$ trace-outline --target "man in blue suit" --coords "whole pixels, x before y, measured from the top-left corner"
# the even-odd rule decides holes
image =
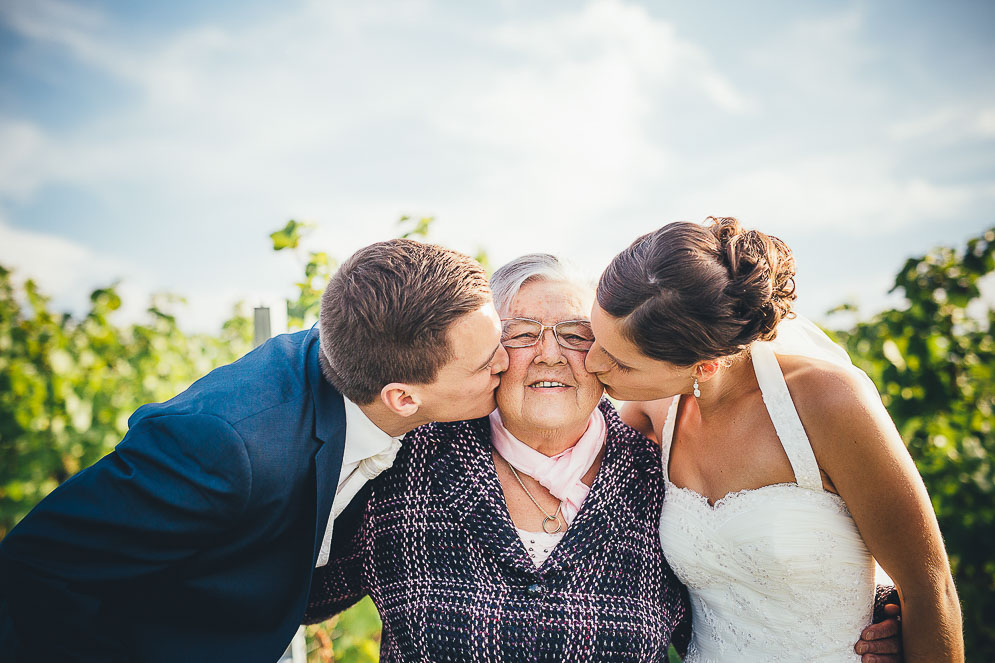
[[[364,483],[390,465],[402,435],[422,423],[482,417],[494,408],[494,390],[508,362],[484,270],[470,258],[445,248],[397,239],[361,249],[336,272],[323,295],[320,322],[309,331],[275,337],[237,362],[214,371],[168,402],[143,406],[130,418],[128,434],[113,452],[59,486],[0,542],[0,661],[255,661],[273,663],[285,649],[305,611],[313,570],[334,553],[337,536],[348,536],[362,505]]]

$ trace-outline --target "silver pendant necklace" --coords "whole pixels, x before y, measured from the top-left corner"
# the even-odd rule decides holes
[[[562,500],[553,515],[548,513],[535,499],[527,488],[526,488],[514,466],[508,463],[513,475],[525,493],[533,503],[545,516],[542,524],[542,528],[544,532],[551,535],[560,532],[563,528],[563,522],[560,515],[562,507]],[[549,528],[555,524],[555,530]]]

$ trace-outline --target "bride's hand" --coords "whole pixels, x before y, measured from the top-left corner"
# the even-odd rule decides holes
[[[900,608],[897,604],[887,604],[883,608],[886,617],[883,621],[871,625],[864,629],[859,640],[855,646],[855,652],[862,655],[861,659],[862,663],[899,663],[903,661],[901,631],[901,624],[899,620]]]

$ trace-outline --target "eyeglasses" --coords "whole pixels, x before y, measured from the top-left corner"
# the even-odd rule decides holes
[[[551,329],[559,346],[567,349],[588,352],[595,340],[590,322],[586,320],[572,320],[559,322],[553,325],[544,325],[538,321],[526,318],[511,318],[502,320],[503,330],[501,343],[507,348],[521,348],[534,346],[540,342],[545,329]]]

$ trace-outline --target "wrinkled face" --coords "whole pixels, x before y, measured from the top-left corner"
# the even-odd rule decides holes
[[[598,380],[585,369],[585,352],[563,348],[557,343],[552,330],[546,329],[538,343],[530,347],[508,349],[509,364],[497,392],[498,407],[506,426],[511,430],[532,429],[551,430],[576,428],[583,429],[602,396],[603,390]],[[587,320],[593,294],[581,286],[562,283],[538,281],[524,284],[506,311],[501,311],[501,318],[528,318],[549,325],[568,320]]]
[[[501,327],[497,313],[492,303],[488,303],[482,308],[463,316],[451,326],[448,335],[454,358],[440,369],[434,382],[416,386],[422,401],[420,412],[433,421],[456,421],[486,416],[496,407],[495,391],[500,381],[499,375],[508,365],[508,354],[500,343]]]
[[[611,397],[626,401],[645,401],[665,398],[688,392],[692,379],[692,369],[688,367],[679,367],[673,364],[648,357],[641,352],[638,347],[622,335],[620,320],[611,316],[595,302],[591,314],[592,326],[596,340],[588,353],[586,366],[604,385],[606,391]]]

